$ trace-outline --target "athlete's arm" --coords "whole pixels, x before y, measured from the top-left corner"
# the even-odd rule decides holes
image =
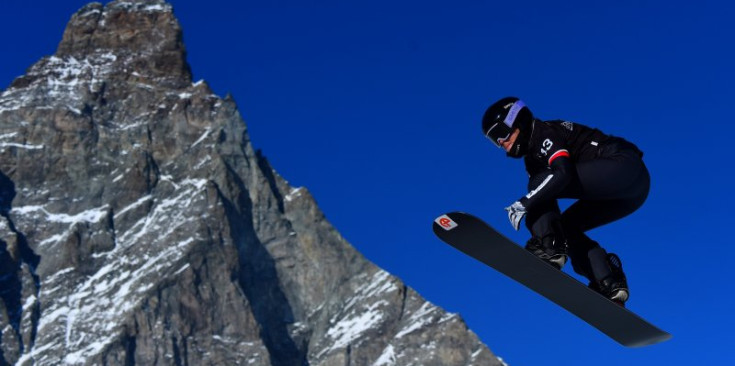
[[[531,210],[540,203],[559,198],[559,196],[571,181],[574,168],[573,163],[568,151],[565,149],[556,150],[548,159],[550,173],[541,183],[531,189],[529,193],[519,200],[526,210]]]

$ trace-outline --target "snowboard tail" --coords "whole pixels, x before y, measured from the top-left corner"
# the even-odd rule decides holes
[[[622,345],[629,347],[638,347],[650,345],[665,341],[671,338],[670,334],[656,327],[627,309],[611,301],[565,273],[546,263],[498,232],[481,220],[469,214],[458,212],[453,212],[441,216],[434,221],[433,231],[443,241],[500,272],[550,300],[599,330]]]

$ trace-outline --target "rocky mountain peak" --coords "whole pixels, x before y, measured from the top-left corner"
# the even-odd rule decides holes
[[[328,221],[307,189],[291,186],[252,145],[234,100],[215,96],[204,81],[191,83],[180,28],[169,4],[161,1],[117,1],[87,5],[73,16],[55,55],[41,59],[0,94],[0,361],[0,365],[220,365],[224,364],[346,366],[363,365],[497,365],[501,364],[456,315],[445,312],[360,255]]]
[[[183,88],[191,84],[191,71],[186,59],[186,51],[183,41],[182,30],[170,4],[157,0],[117,0],[105,5],[93,3],[87,5],[74,14],[68,23],[56,53],[49,63],[58,63],[59,59],[71,64],[69,69],[74,70],[74,61],[80,62],[84,60],[92,66],[118,72],[113,75],[106,75],[107,79],[119,83],[139,81],[160,84],[174,88]],[[30,81],[22,78],[12,84],[16,86],[22,85]]]

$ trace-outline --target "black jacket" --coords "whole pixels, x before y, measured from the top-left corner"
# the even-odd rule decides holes
[[[538,186],[529,188],[530,192],[519,200],[527,210],[532,210],[538,203],[558,198],[560,194],[573,178],[575,173],[575,165],[578,163],[597,159],[602,148],[614,144],[618,145],[622,148],[633,149],[643,156],[638,148],[623,139],[602,133],[600,130],[569,121],[557,120],[548,121],[534,120],[528,143],[527,153],[524,157],[525,166],[529,176],[534,176],[548,169],[552,171]]]

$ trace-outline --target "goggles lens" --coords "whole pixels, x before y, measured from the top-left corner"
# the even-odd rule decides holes
[[[510,137],[512,131],[511,128],[500,122],[492,126],[487,132],[486,137],[494,144],[499,148],[502,148],[502,143]]]

